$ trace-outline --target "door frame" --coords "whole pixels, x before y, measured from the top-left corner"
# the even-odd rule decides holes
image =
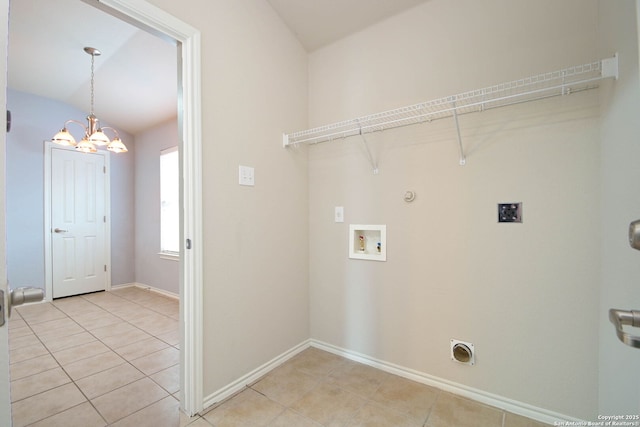
[[[181,249],[180,288],[180,367],[181,371],[180,402],[182,411],[191,417],[203,409],[203,251],[201,154],[202,148],[201,91],[201,40],[200,31],[144,0],[81,0],[116,17],[176,43],[179,50],[178,59],[179,84],[178,97],[178,124],[181,137],[181,189],[182,201],[181,234],[183,245]]]
[[[71,150],[75,148],[61,146],[49,141],[44,141],[44,148],[44,244],[45,287],[45,301],[50,302],[53,300],[53,275],[52,227],[51,221],[52,209],[52,182],[51,178],[52,168],[52,149]],[[107,267],[105,281],[105,291],[111,291],[111,215],[107,214],[105,226],[105,255],[104,260]],[[110,152],[106,151],[101,151],[95,154],[104,156],[104,165],[106,169],[105,178],[105,212],[109,213],[111,210],[110,204],[111,200],[110,191]]]
[[[6,128],[3,124],[0,130],[0,290],[4,290],[4,299],[0,303],[6,308],[8,285],[7,280],[6,257],[6,208],[5,204],[6,194],[6,167]],[[12,426],[9,372],[8,325],[8,320],[5,315],[5,325],[0,327],[0,374],[0,425]],[[6,111],[7,64],[8,44],[9,0],[0,0],[0,85],[3,89],[0,94],[0,111]]]

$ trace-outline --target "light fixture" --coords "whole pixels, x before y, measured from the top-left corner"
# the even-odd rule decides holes
[[[91,94],[90,103],[90,114],[86,117],[87,123],[87,127],[81,122],[71,119],[66,121],[63,128],[52,138],[52,141],[63,146],[73,146],[79,151],[87,153],[94,153],[98,150],[96,146],[106,146],[106,149],[115,153],[122,153],[128,151],[126,147],[120,138],[118,133],[114,128],[108,127],[100,127],[99,119],[94,115],[94,64],[95,56],[100,56],[101,52],[97,49],[92,47],[85,47],[84,51],[91,56],[91,78],[90,90]],[[79,125],[84,129],[84,136],[78,144],[72,134],[68,131],[67,125],[71,123]],[[113,132],[115,136],[112,140],[104,133],[105,129]]]

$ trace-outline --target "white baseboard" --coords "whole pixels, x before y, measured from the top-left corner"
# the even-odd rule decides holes
[[[285,352],[226,386],[205,397],[203,403],[204,410],[239,392],[247,386],[253,383],[274,369],[304,350],[310,347],[310,340],[307,340]]]
[[[131,283],[116,285],[112,285],[110,290],[120,289],[130,287],[135,287],[146,290],[152,291],[162,295],[168,297],[175,299],[179,299],[179,295],[169,291],[144,284],[136,282]]]
[[[568,421],[580,423],[585,423],[585,421],[507,398],[470,387],[441,378],[373,358],[363,354],[337,347],[327,343],[311,339],[310,346],[333,353],[357,362],[424,384],[497,408],[547,424],[554,425],[564,424]]]

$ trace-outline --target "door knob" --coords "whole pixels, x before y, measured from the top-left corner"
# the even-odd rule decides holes
[[[10,318],[12,306],[17,306],[25,303],[42,301],[44,297],[44,290],[40,288],[28,287],[20,287],[9,291],[9,295],[6,302],[6,311],[4,305],[4,292],[0,289],[0,326],[3,326],[5,322],[5,310],[8,318],[9,316]]]
[[[640,348],[640,337],[629,334],[623,330],[623,325],[635,327],[640,327],[640,311],[632,310],[628,311],[611,308],[609,311],[609,319],[615,327],[618,338],[624,343],[632,347]]]
[[[64,233],[69,231],[67,230],[62,229],[58,228],[55,228],[54,231],[56,233]]]

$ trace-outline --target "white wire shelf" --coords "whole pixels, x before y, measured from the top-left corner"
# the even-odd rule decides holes
[[[404,126],[428,122],[454,116],[460,149],[460,163],[464,164],[465,160],[461,142],[457,116],[464,114],[557,96],[566,95],[584,90],[596,88],[599,80],[618,77],[618,54],[613,57],[556,71],[540,74],[517,80],[442,98],[314,128],[283,135],[283,147],[302,143],[314,144]]]

